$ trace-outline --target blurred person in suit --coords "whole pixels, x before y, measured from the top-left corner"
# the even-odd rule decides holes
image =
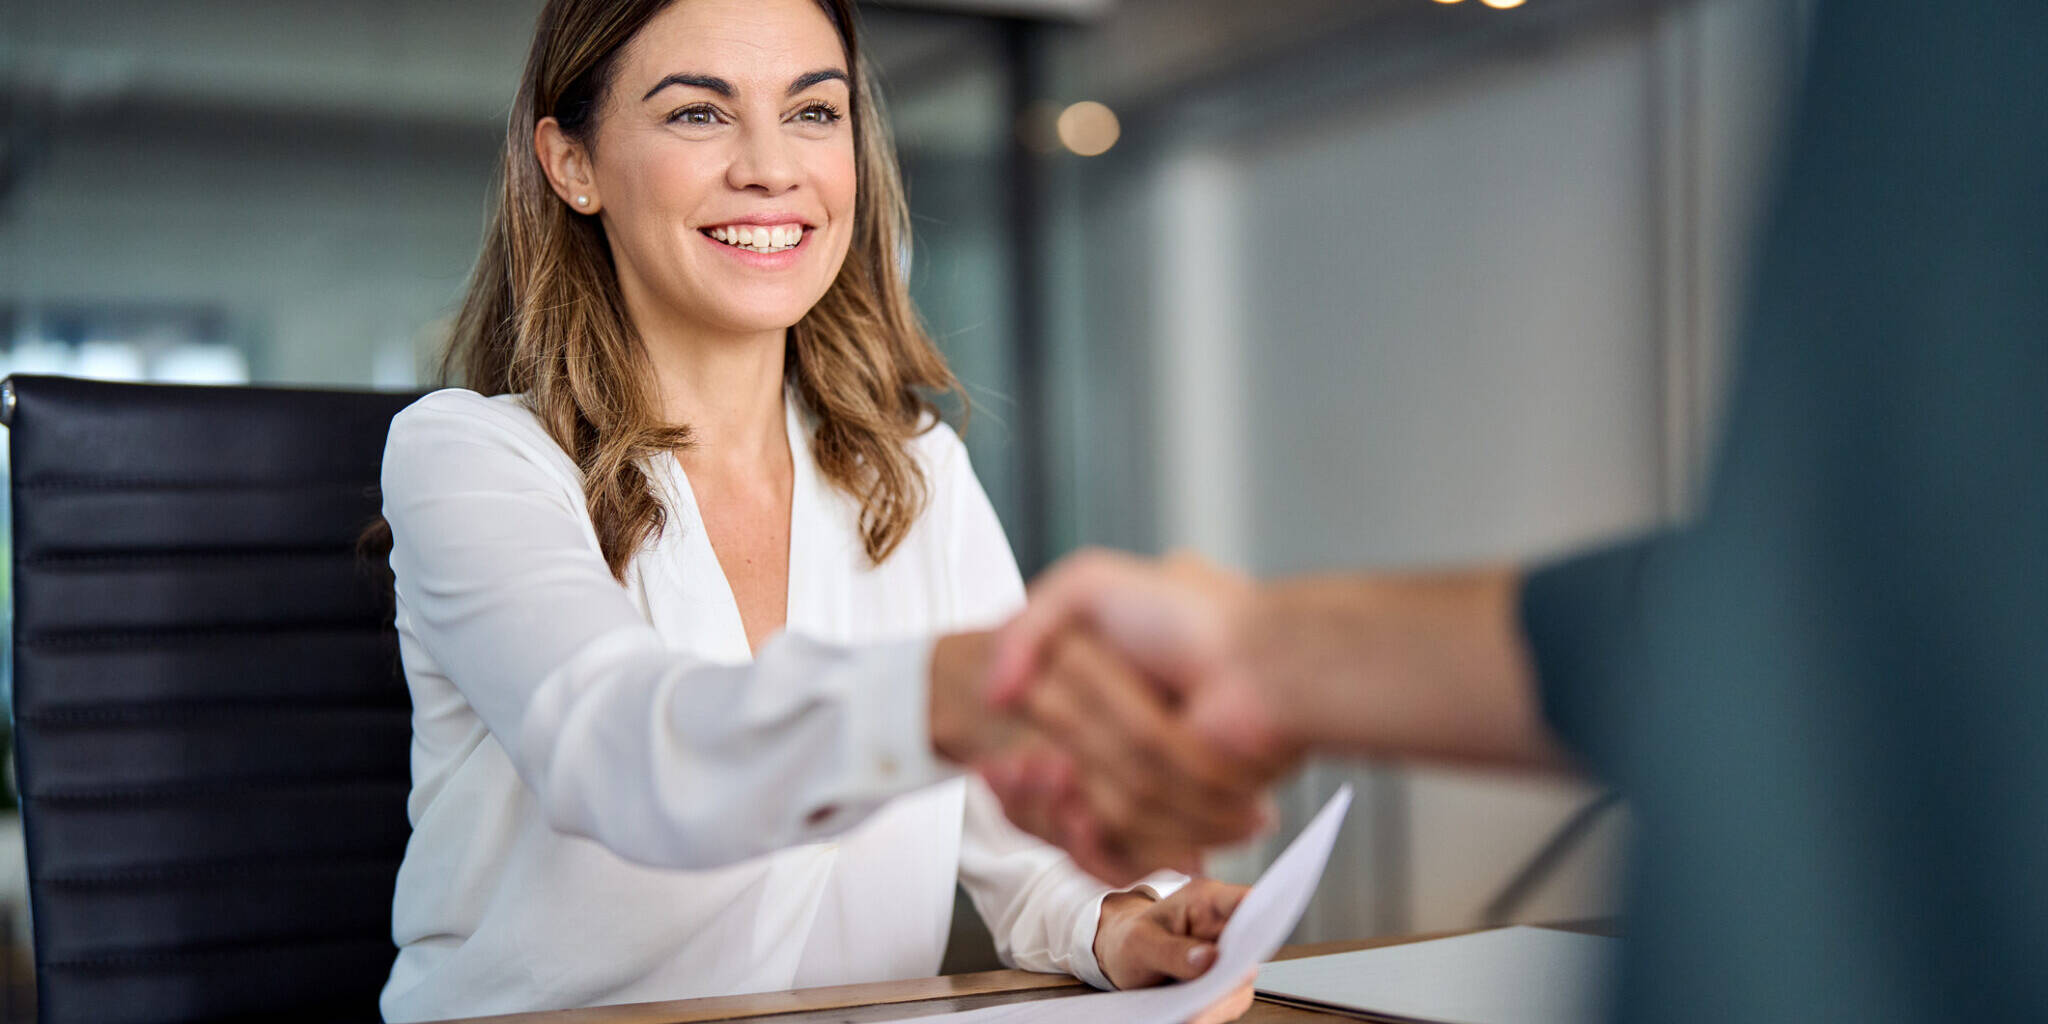
[[[387,1019],[408,1020],[790,989],[933,975],[946,945],[956,879],[967,889],[1008,963],[1123,988],[1202,973],[1242,889],[1168,872],[1113,890],[1004,821],[991,795],[957,767],[1015,730],[981,713],[975,694],[992,625],[1021,604],[1023,583],[959,437],[939,420],[929,395],[957,385],[911,308],[899,261],[908,225],[894,154],[863,67],[851,0],[553,0],[543,9],[509,123],[495,214],[447,362],[469,389],[438,390],[394,418],[384,459],[383,496],[402,656],[414,708],[412,827],[392,907],[398,954],[381,1001]],[[1250,1003],[1246,987],[1211,1009],[1207,1020],[1233,1019]]]
[[[2048,1020],[2048,973],[2040,970],[2048,906],[2048,284],[2048,5],[2029,0],[1944,4],[1867,0],[1823,5],[1752,289],[1725,435],[1706,503],[1692,524],[1537,567],[1493,567],[1398,577],[1349,573],[1255,584],[1197,564],[1088,553],[1050,571],[1001,640],[992,697],[1036,715],[1051,746],[993,761],[987,773],[1013,816],[1107,876],[1126,876],[1186,842],[1239,838],[1216,826],[1214,804],[1286,772],[1309,749],[1551,768],[1579,764],[1610,778],[1632,799],[1635,821],[1619,1016],[1632,1021]],[[1130,667],[1121,677],[1080,671],[1064,649],[1107,642]]]

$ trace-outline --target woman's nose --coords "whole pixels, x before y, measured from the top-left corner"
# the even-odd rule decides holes
[[[771,195],[779,195],[796,187],[801,179],[801,168],[791,143],[777,127],[750,128],[742,132],[736,155],[728,171],[729,184],[735,189],[763,191]]]

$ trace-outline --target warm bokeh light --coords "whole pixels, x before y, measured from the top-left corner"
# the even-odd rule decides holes
[[[1509,9],[1521,6],[1526,0],[1482,0],[1486,5],[1495,9]]]
[[[1095,101],[1082,101],[1070,105],[1059,115],[1056,128],[1059,139],[1070,151],[1082,156],[1096,156],[1110,149],[1120,137],[1120,125],[1115,115],[1107,106]]]
[[[1435,0],[1435,2],[1442,4],[1453,4],[1461,2],[1463,0]]]

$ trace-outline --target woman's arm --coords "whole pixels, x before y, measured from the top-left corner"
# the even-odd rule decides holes
[[[951,773],[935,755],[927,683],[935,644],[927,639],[850,649],[786,635],[766,645],[752,665],[716,665],[668,648],[607,570],[581,507],[572,463],[522,411],[464,391],[430,395],[393,420],[382,478],[396,584],[408,629],[481,717],[557,829],[593,838],[623,857],[659,867],[712,867],[844,831],[888,799]],[[938,741],[970,753],[972,743],[943,735]]]

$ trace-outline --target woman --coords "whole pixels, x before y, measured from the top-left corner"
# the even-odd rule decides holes
[[[480,391],[441,390],[393,420],[383,475],[402,651],[415,709],[411,842],[398,878],[393,921],[400,952],[382,998],[386,1018],[403,1020],[746,992],[931,975],[944,949],[955,877],[967,887],[1009,961],[1111,987],[1200,974],[1240,890],[1206,881],[1113,893],[1004,821],[986,789],[949,771],[1004,738],[972,708],[988,626],[1022,603],[1017,571],[960,443],[922,396],[955,383],[913,316],[897,262],[905,221],[899,181],[864,78],[847,0],[552,0],[543,11],[510,124],[499,207],[457,328],[449,365]],[[1212,1012],[1234,1018],[1250,1000],[1246,989]]]

